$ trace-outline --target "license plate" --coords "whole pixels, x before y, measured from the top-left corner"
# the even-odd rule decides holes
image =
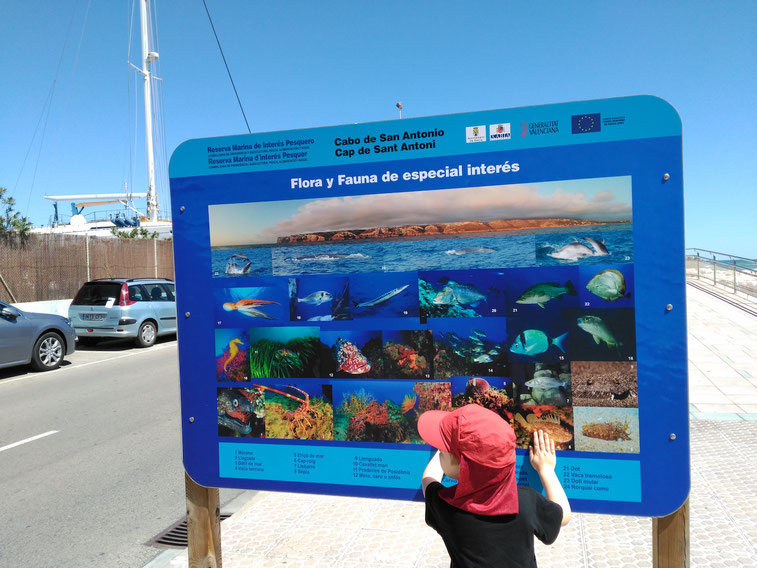
[[[86,314],[81,314],[81,319],[87,321],[100,321],[104,320],[105,314],[97,313],[84,313]]]

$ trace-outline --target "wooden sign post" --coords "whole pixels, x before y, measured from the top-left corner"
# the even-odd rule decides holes
[[[690,564],[689,545],[689,500],[688,497],[681,507],[676,511],[667,516],[653,519],[653,568],[689,568]]]
[[[187,508],[188,560],[190,568],[222,568],[219,490],[215,488],[204,487],[197,484],[185,473]]]

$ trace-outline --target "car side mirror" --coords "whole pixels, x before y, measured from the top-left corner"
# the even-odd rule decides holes
[[[2,317],[13,318],[17,318],[20,314],[19,312],[14,309],[10,307],[4,307],[0,310],[0,314]]]

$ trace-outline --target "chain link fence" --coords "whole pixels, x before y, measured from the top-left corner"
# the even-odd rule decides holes
[[[85,281],[97,278],[116,277],[134,278],[139,277],[161,277],[173,279],[174,273],[172,241],[90,237],[74,235],[42,235],[32,234],[24,243],[0,240],[0,300],[14,303],[66,299],[73,297]]]

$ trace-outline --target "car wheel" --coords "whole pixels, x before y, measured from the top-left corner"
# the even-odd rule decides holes
[[[38,338],[34,346],[32,354],[31,366],[38,371],[48,371],[58,368],[61,364],[64,354],[64,348],[62,339],[56,332],[47,332]]]
[[[155,343],[157,335],[157,329],[155,324],[150,321],[144,321],[140,327],[137,335],[136,342],[137,346],[142,347],[151,347]]]
[[[90,347],[95,346],[99,342],[99,338],[89,337],[79,337],[78,341],[80,345]]]

